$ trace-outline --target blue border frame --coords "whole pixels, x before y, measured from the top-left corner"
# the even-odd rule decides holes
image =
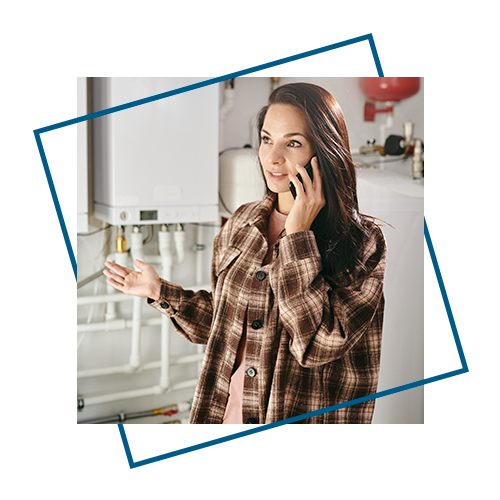
[[[189,469],[469,469],[469,208],[470,32],[47,32],[32,32],[32,296],[32,469],[92,470]],[[284,73],[292,67],[304,74],[322,74],[342,70],[342,74],[375,74],[383,67],[392,73],[425,76],[427,174],[426,178],[425,323],[425,425],[317,426],[117,426],[77,426],[74,415],[74,344],[75,300],[66,292],[74,287],[74,254],[68,243],[74,238],[75,162],[75,76],[162,76],[166,74],[255,73]],[[234,443],[238,441],[241,459],[235,460]],[[386,53],[374,54],[371,47],[386,48]],[[55,315],[54,297],[60,312]],[[458,237],[457,245],[449,246]]]

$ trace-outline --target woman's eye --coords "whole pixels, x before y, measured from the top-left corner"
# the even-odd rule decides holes
[[[301,145],[301,143],[297,141],[290,141],[289,144],[290,146],[295,147],[300,147]]]
[[[270,139],[266,136],[262,136],[261,139],[262,142],[266,144],[269,144],[271,142]]]

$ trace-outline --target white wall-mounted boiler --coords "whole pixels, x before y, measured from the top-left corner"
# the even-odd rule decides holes
[[[218,132],[219,88],[217,84],[207,86],[109,114],[94,120],[94,214],[96,218],[114,225],[206,222],[218,220]],[[208,78],[170,78],[93,78],[93,111],[99,111],[197,83]]]

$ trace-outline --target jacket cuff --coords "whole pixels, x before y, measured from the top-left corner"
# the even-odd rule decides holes
[[[321,257],[313,231],[308,231],[302,231],[285,236],[280,240],[279,247],[279,252],[280,258],[283,264],[300,260],[309,259],[318,259],[321,263]]]
[[[147,303],[159,311],[170,316],[174,314],[178,311],[181,295],[181,287],[163,279],[160,279],[161,283],[160,293],[157,301],[151,298],[147,298]]]

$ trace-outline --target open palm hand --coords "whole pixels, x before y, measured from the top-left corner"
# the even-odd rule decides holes
[[[139,260],[135,260],[134,264],[142,271],[134,271],[115,263],[105,262],[106,269],[103,272],[107,279],[107,283],[116,289],[126,294],[141,297],[148,297],[157,300],[159,296],[161,284],[160,279],[154,268]]]

